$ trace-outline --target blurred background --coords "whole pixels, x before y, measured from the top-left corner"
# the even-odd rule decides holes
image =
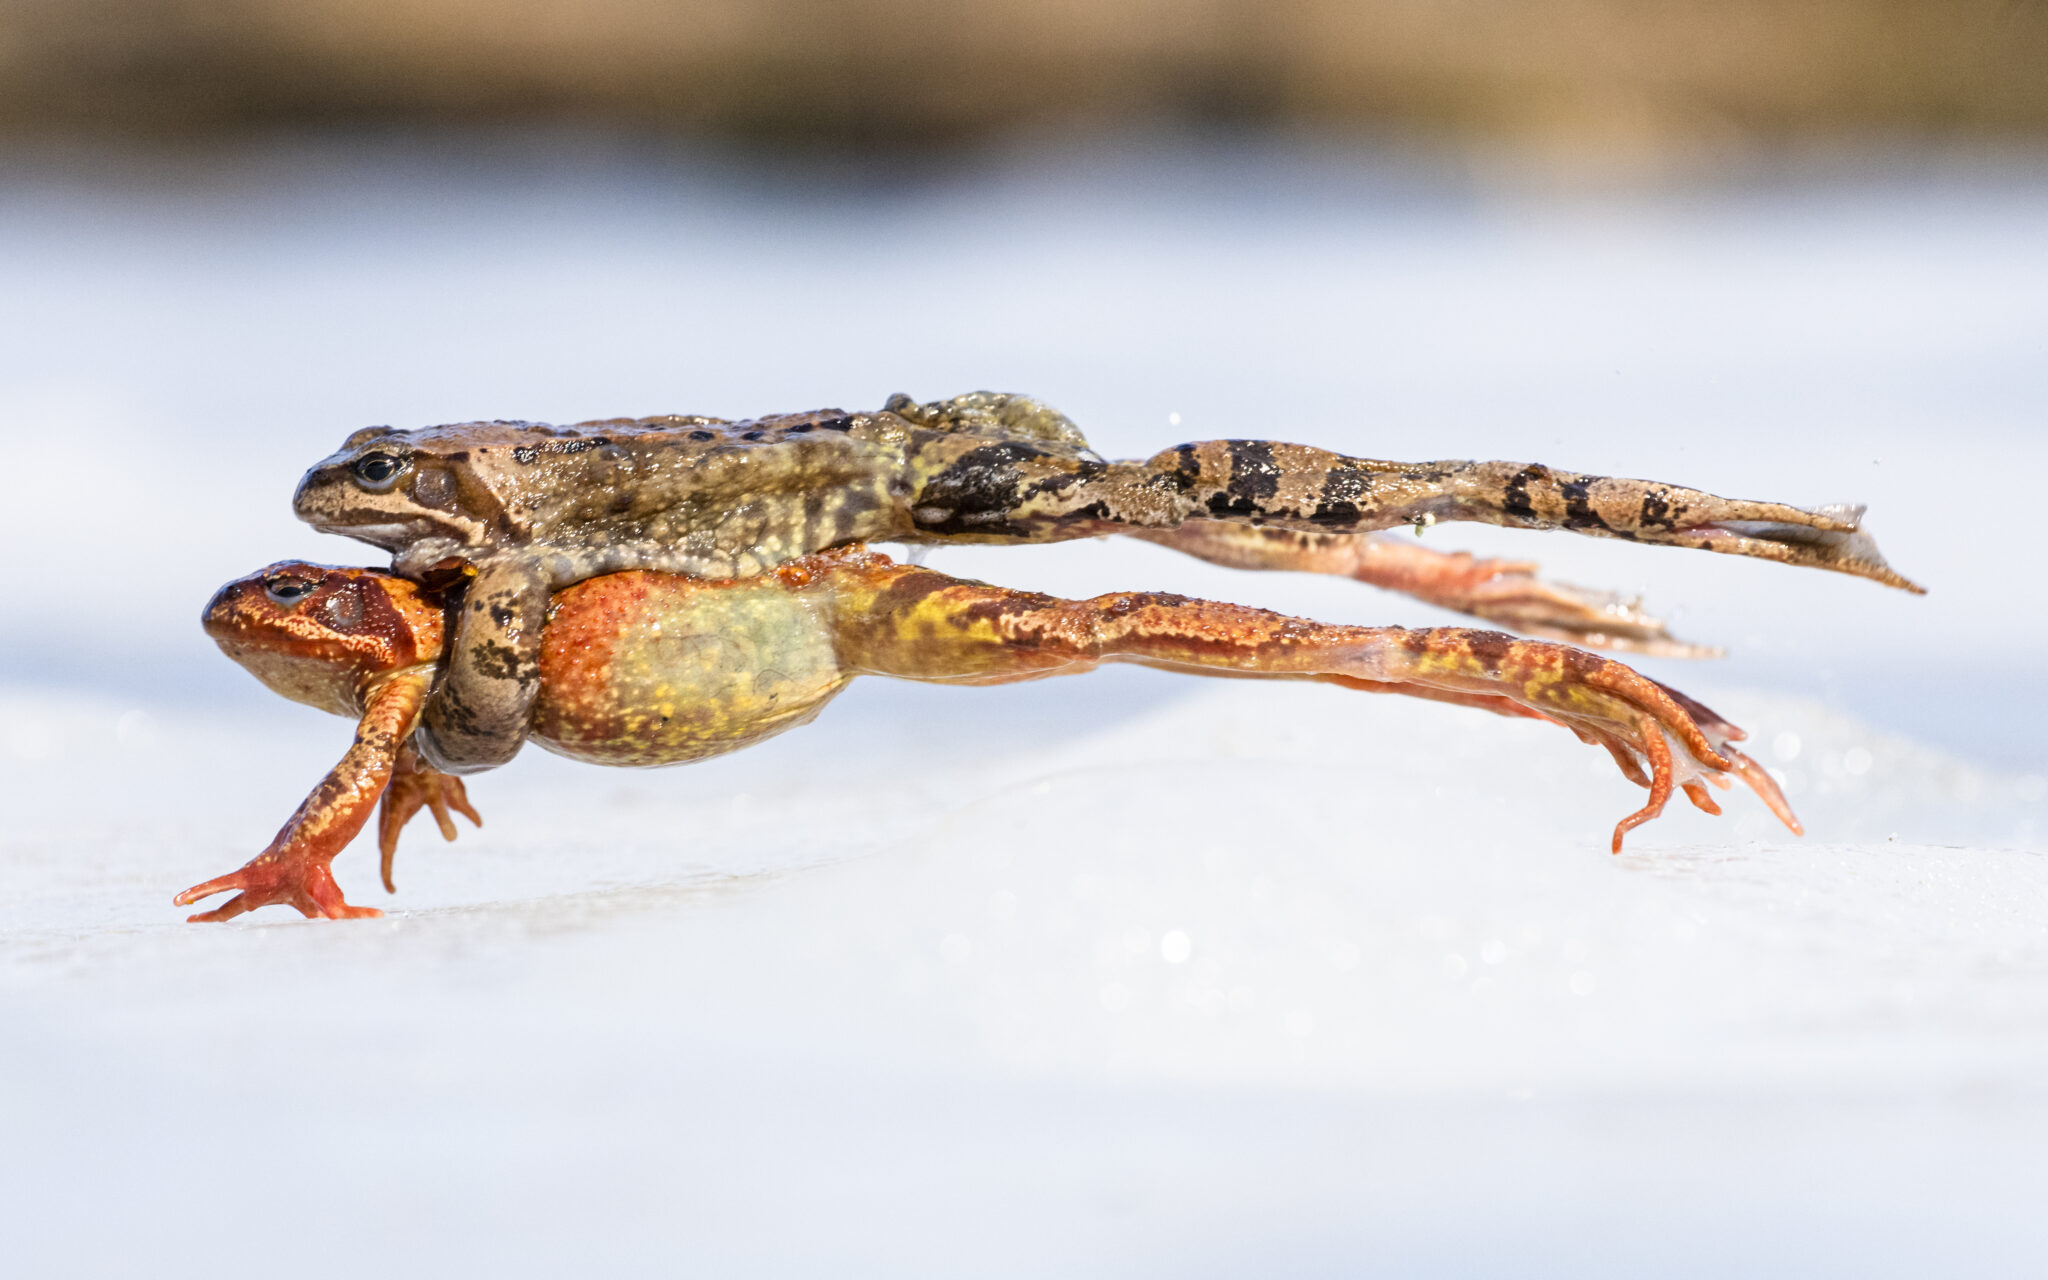
[[[190,1236],[237,1206],[239,1239],[323,1275],[357,1259],[306,1248],[305,1203],[330,1203],[341,1235],[420,1267],[940,1274],[1758,1273],[2039,1274],[2048,1125],[2048,601],[2029,566],[2048,438],[2048,5],[2035,0],[1360,0],[501,2],[474,0],[0,0],[0,436],[8,445],[0,631],[0,1222],[40,1271],[233,1269]],[[386,922],[320,928],[275,908],[215,931],[181,925],[168,896],[244,861],[344,748],[347,725],[279,701],[216,653],[195,619],[219,583],[286,556],[362,564],[377,552],[297,525],[287,504],[298,475],[361,425],[857,408],[984,387],[1046,398],[1116,457],[1214,436],[1276,436],[1380,458],[1503,457],[1807,504],[1849,501],[1925,598],[1751,561],[1449,524],[1428,545],[1539,561],[1552,577],[1634,593],[1723,660],[1636,664],[1742,722],[1808,823],[1795,841],[1739,795],[1720,819],[1674,810],[1609,859],[1604,834],[1637,793],[1557,730],[1322,690],[1125,671],[984,691],[859,682],[811,728],[689,770],[603,773],[531,752],[470,788],[490,824],[449,849],[415,831],[386,899],[358,846],[336,864],[350,897],[392,909]],[[933,552],[935,568],[1048,592],[1168,589],[1347,622],[1441,625],[1458,618],[1347,582],[1237,573],[1115,542]]]
[[[972,144],[1024,128],[1076,131],[1162,123],[1206,127],[1298,127],[1556,147],[1577,152],[1774,147],[1886,136],[2028,139],[2048,125],[2048,12],[2033,0],[1710,0],[1684,6],[1631,0],[1053,0],[1037,3],[924,0],[586,0],[573,4],[476,0],[8,0],[0,10],[0,119],[22,131],[62,126],[189,133],[292,123],[484,124],[563,120],[816,146]]]

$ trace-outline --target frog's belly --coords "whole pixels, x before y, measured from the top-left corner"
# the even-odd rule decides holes
[[[623,766],[669,765],[729,752],[810,720],[847,681],[837,662],[829,621],[772,578],[722,584],[658,573],[629,572],[587,580],[554,596],[541,652],[542,691],[536,706],[532,735],[550,750],[587,762]]]

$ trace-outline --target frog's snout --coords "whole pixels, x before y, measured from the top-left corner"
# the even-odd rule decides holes
[[[338,571],[329,567],[294,561],[282,561],[223,585],[212,596],[202,612],[202,628],[218,642],[249,634],[252,630],[274,627],[278,618],[325,583]]]
[[[201,621],[202,627],[211,638],[220,639],[236,609],[241,589],[248,580],[242,579],[224,585],[217,590],[207,603],[202,613]]]

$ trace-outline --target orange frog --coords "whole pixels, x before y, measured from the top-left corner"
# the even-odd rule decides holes
[[[1611,847],[1618,852],[1626,831],[1658,815],[1675,788],[1708,813],[1720,812],[1707,789],[1740,777],[1794,833],[1801,828],[1767,773],[1730,744],[1745,736],[1705,707],[1617,662],[1566,645],[1467,628],[1414,629],[1329,625],[1246,607],[1154,593],[1120,592],[1076,602],[959,579],[850,546],[795,558],[762,575],[720,579],[638,570],[588,578],[551,596],[538,649],[538,691],[524,732],[550,750],[591,764],[665,766],[729,752],[808,721],[857,674],[984,685],[1087,671],[1103,661],[1133,662],[1199,674],[1314,679],[1365,692],[1398,693],[1555,723],[1608,750],[1624,774],[1650,791],[1648,803],[1615,826]],[[354,744],[262,853],[242,868],[179,893],[181,906],[232,889],[238,896],[192,920],[224,920],[274,902],[328,918],[379,914],[345,902],[329,867],[381,799],[380,842],[387,890],[399,830],[423,807],[453,839],[452,808],[478,821],[458,778],[425,765],[411,743],[445,663],[468,579],[450,572],[432,587],[376,570],[283,562],[225,586],[208,605],[203,624],[224,651],[284,697],[359,720]],[[1408,563],[1408,569],[1440,581],[1474,574],[1469,556]]]

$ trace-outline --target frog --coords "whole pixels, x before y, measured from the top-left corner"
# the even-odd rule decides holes
[[[418,747],[438,770],[465,775],[501,765],[519,750],[539,691],[542,619],[553,592],[602,574],[639,569],[715,578],[757,576],[804,555],[860,542],[1020,544],[1125,534],[1245,568],[1322,570],[1361,561],[1359,534],[1461,520],[1686,547],[1848,573],[1914,592],[1920,588],[1891,569],[1861,525],[1862,508],[1734,500],[1680,486],[1497,461],[1387,462],[1269,440],[1227,439],[1177,445],[1142,461],[1105,460],[1066,416],[1028,395],[982,391],[928,403],[897,393],[876,411],[817,410],[736,421],[696,415],[597,420],[566,426],[503,420],[402,429],[365,427],[305,474],[293,496],[296,515],[320,530],[348,535],[390,552],[396,572],[415,579],[458,561],[476,572],[451,638],[446,672],[428,702]]]
[[[1327,624],[1255,608],[1159,592],[1123,591],[1077,600],[1000,587],[897,561],[857,543],[792,558],[761,574],[721,579],[637,569],[595,576],[550,594],[540,631],[537,692],[522,737],[579,762],[612,767],[673,766],[733,752],[808,723],[853,680],[864,675],[974,687],[1084,673],[1115,661],[1198,675],[1320,681],[1346,691],[1409,696],[1560,726],[1606,751],[1626,778],[1649,790],[1648,801],[1615,824],[1608,847],[1618,854],[1628,832],[1659,815],[1677,790],[1710,815],[1722,812],[1709,790],[1741,781],[1796,835],[1803,829],[1770,775],[1735,746],[1745,734],[1707,707],[1611,658],[1556,642],[1467,627],[1406,628]],[[357,721],[353,743],[261,853],[237,871],[193,885],[174,900],[185,907],[225,891],[237,896],[189,919],[219,922],[273,903],[331,919],[377,915],[377,909],[346,902],[330,864],[378,810],[381,877],[390,892],[399,833],[417,812],[431,810],[445,838],[455,838],[451,809],[480,824],[461,777],[423,760],[414,743],[478,574],[445,576],[426,585],[385,570],[284,561],[224,585],[206,605],[202,626],[227,655],[285,698]]]

